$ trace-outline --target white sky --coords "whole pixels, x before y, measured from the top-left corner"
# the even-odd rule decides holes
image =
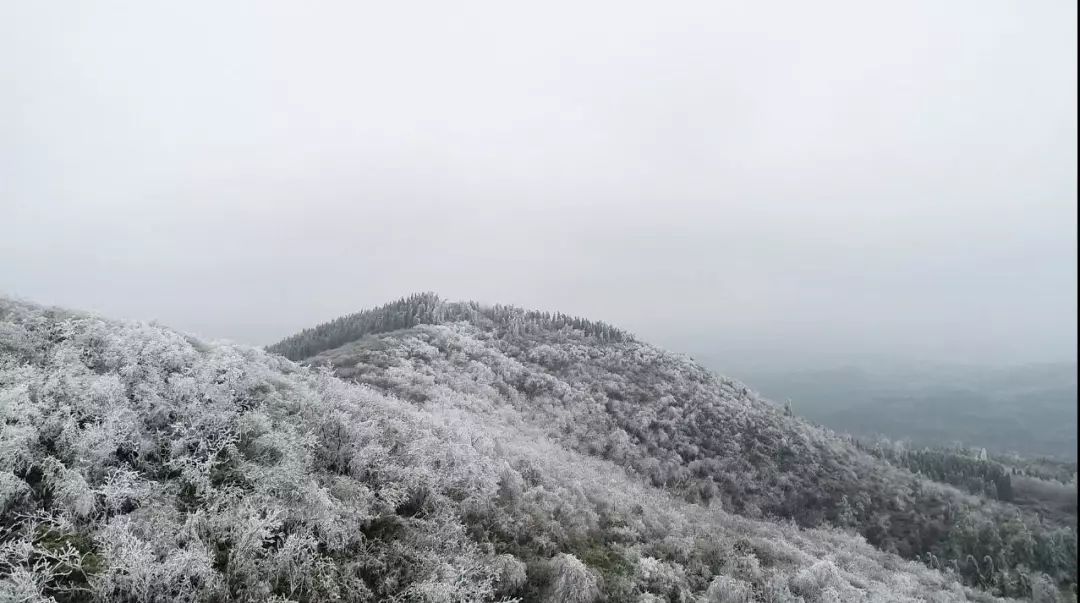
[[[122,317],[152,319],[206,336],[264,344],[310,324],[424,289],[450,297],[562,310],[612,322],[671,348],[719,354],[730,362],[806,362],[880,355],[978,363],[1076,359],[1077,41],[1075,0],[736,2],[22,2],[0,0],[0,293]]]

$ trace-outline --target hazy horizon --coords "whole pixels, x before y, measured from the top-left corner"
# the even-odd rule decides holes
[[[0,16],[0,293],[122,318],[153,320],[199,335],[262,345],[317,323],[416,292],[571,313],[610,322],[669,349],[721,358],[726,365],[825,366],[875,358],[947,363],[1077,362],[1076,3],[918,2],[887,6],[848,1],[766,7],[707,3],[550,3],[528,9],[496,3],[388,5],[200,2],[163,6],[8,4]]]

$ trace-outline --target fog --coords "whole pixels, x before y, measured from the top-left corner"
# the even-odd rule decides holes
[[[824,363],[871,357],[995,363],[1076,360],[1077,3],[971,0],[950,2],[590,3],[5,2],[0,10],[0,293],[127,318],[152,319],[202,336],[265,344],[311,324],[418,291],[574,313],[611,322],[667,347],[718,356],[728,363]]]

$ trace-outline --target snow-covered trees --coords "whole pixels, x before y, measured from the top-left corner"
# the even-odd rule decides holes
[[[460,321],[418,325],[404,331],[373,335],[307,359],[313,364],[332,364],[336,374],[395,393],[428,409],[437,406],[428,398],[431,390],[441,391],[437,405],[460,404],[467,394],[470,407],[508,413],[542,429],[549,436],[579,452],[612,461],[653,484],[693,502],[734,511],[746,516],[792,518],[804,526],[835,525],[859,532],[877,546],[911,558],[931,551],[949,560],[986,552],[980,548],[953,550],[955,513],[948,509],[966,509],[999,524],[1012,510],[928,482],[908,472],[906,464],[889,461],[845,437],[809,424],[760,399],[745,385],[716,377],[684,357],[662,351],[628,337],[606,340],[590,330],[561,329],[525,320],[525,311],[458,303],[446,314]],[[996,464],[971,457],[950,471],[979,486],[978,493],[1010,491],[1010,478]],[[1041,568],[1065,584],[1076,579],[1064,566],[1050,565]],[[894,450],[889,453],[922,463],[934,458],[919,451]],[[999,570],[1010,563],[999,559]],[[963,577],[972,585],[985,584]]]
[[[544,596],[544,600],[553,603],[592,603],[598,599],[600,595],[599,581],[596,575],[584,564],[572,554],[560,553],[549,562],[551,575],[547,591]]]
[[[220,599],[263,600],[276,596],[297,601],[329,600],[369,592],[373,598],[415,593],[420,600],[478,600],[492,596],[494,572],[478,544],[469,539],[456,508],[464,496],[494,496],[496,466],[462,437],[435,426],[429,419],[368,389],[348,385],[327,374],[302,370],[279,358],[241,347],[196,345],[176,333],[144,325],[114,324],[83,316],[55,322],[35,309],[5,303],[6,340],[0,341],[0,452],[5,536],[1,574],[14,590],[47,597],[75,591],[100,600],[172,601]]]
[[[763,467],[770,446],[787,436],[762,416],[739,390],[627,338],[615,352],[595,344],[611,334],[568,317],[541,317],[559,329],[530,331],[530,320],[513,322],[523,335],[500,334],[497,342],[472,323],[415,327],[379,344],[348,347],[355,379],[375,386],[345,382],[324,369],[307,368],[252,348],[199,342],[157,326],[112,322],[0,300],[0,599],[35,601],[454,601],[735,600],[748,592],[771,601],[821,600],[858,591],[869,600],[918,601],[943,591],[951,601],[971,594],[933,568],[901,561],[855,537],[825,528],[805,530],[786,522],[752,521],[686,500],[690,488],[747,468],[719,457],[717,451],[738,451]],[[501,330],[515,311],[500,310],[478,315]],[[621,430],[592,457],[587,444],[617,425]],[[814,449],[814,436],[789,435],[788,445]],[[647,483],[635,469],[648,458],[655,460]],[[526,353],[535,339],[552,346],[530,359]],[[650,399],[666,401],[647,416],[636,414]],[[721,433],[725,442],[705,443],[709,433]]]
[[[466,321],[488,325],[518,336],[540,329],[552,331],[575,330],[597,338],[605,342],[631,340],[629,334],[605,323],[555,313],[531,311],[509,306],[485,306],[472,302],[447,302],[433,293],[427,292],[412,295],[379,307],[344,316],[301,332],[268,347],[269,351],[277,353],[294,360],[301,360],[359,339],[367,335],[389,332],[422,324],[432,325]]]

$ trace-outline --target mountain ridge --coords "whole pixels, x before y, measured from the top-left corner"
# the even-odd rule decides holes
[[[369,309],[345,315],[304,330],[265,347],[268,351],[280,354],[292,360],[298,360],[367,336],[424,324],[442,324],[455,321],[484,319],[508,328],[539,324],[546,328],[560,328],[569,327],[597,334],[603,341],[618,341],[635,339],[628,332],[599,321],[593,321],[565,314],[530,310],[499,304],[486,305],[475,302],[449,302],[433,292],[421,292]]]
[[[1019,525],[1011,517],[1019,509],[1005,502],[989,500],[913,474],[908,468],[930,469],[924,455],[902,459],[870,451],[851,438],[785,415],[779,406],[761,398],[748,386],[715,374],[682,355],[661,350],[631,337],[607,342],[569,324],[550,329],[541,317],[522,322],[527,310],[471,305],[469,319],[411,326],[393,331],[367,333],[353,342],[317,353],[307,361],[332,367],[339,376],[385,389],[403,398],[424,404],[431,386],[447,387],[454,393],[470,393],[494,372],[505,376],[479,395],[491,401],[504,399],[539,425],[559,425],[561,441],[581,453],[615,460],[656,487],[673,488],[693,502],[720,501],[724,508],[747,516],[790,518],[805,526],[848,525],[860,531],[871,543],[911,558],[927,556],[980,559],[997,554],[997,567],[1050,564],[1065,584],[1076,581],[1066,568],[1076,553],[1067,544],[1075,530],[1075,510],[1063,525],[1029,512]],[[1023,533],[1052,534],[1043,548],[1069,548],[1058,561],[1040,561],[1021,552],[1009,555],[991,545],[972,544],[965,531],[986,531],[990,525],[1002,530],[1003,541]],[[1010,493],[1008,471],[985,476],[992,498]],[[951,466],[953,456],[933,452],[931,462]],[[461,357],[457,350],[471,348],[484,351]],[[597,376],[582,374],[598,366]],[[489,320],[484,312],[494,313],[499,320]],[[478,361],[486,371],[472,370]],[[603,380],[620,379],[613,387]]]

